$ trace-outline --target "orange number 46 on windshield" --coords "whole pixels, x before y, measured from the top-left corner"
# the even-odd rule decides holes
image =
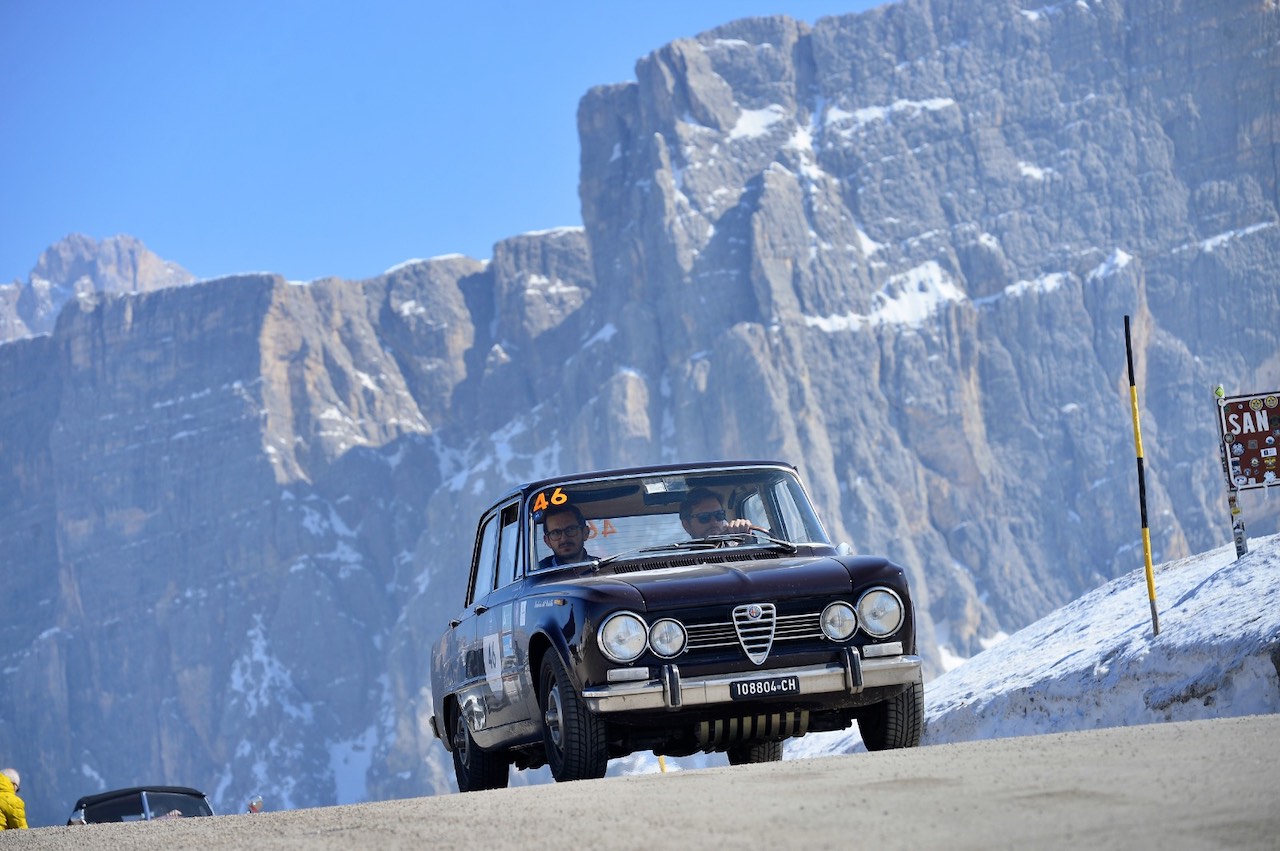
[[[544,511],[551,505],[557,506],[562,505],[568,502],[568,497],[560,487],[556,487],[551,493],[549,497],[546,492],[542,492],[537,495],[533,503],[532,508],[534,512]]]

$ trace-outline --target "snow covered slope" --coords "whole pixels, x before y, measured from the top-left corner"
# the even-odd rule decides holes
[[[1140,569],[1098,588],[926,684],[926,744],[1164,722],[1280,712],[1280,535],[1250,541],[1251,552],[1237,561],[1233,545],[1158,566],[1154,574],[1161,634],[1153,635],[1144,571]],[[787,744],[788,759],[861,750],[857,729],[840,733],[811,735]]]

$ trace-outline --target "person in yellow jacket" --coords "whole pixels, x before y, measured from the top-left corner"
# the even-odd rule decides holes
[[[0,830],[7,829],[27,829],[28,825],[25,815],[25,804],[18,794],[21,784],[20,776],[16,769],[6,768],[0,771]]]

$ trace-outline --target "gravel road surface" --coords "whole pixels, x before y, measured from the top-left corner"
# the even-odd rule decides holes
[[[47,849],[312,849],[342,851],[359,848],[593,849],[851,849],[993,848],[1164,849],[1280,848],[1280,714],[1099,730],[690,771],[345,806],[180,821],[43,828],[0,832],[0,851]]]

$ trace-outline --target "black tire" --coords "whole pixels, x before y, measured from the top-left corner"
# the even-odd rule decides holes
[[[922,735],[924,712],[924,689],[922,683],[916,682],[895,697],[866,708],[857,719],[862,739],[868,751],[906,748],[918,746]]]
[[[509,780],[509,762],[504,755],[481,750],[472,737],[461,712],[453,711],[453,760],[459,792],[480,791],[490,789],[507,788]]]
[[[590,711],[575,690],[561,661],[554,651],[546,652],[541,665],[539,698],[543,716],[543,733],[547,762],[556,781],[561,782],[604,777],[607,768],[608,756],[605,722]]]
[[[783,741],[766,741],[764,742],[749,742],[730,746],[726,752],[729,764],[734,765],[761,763],[779,761],[783,759]]]

